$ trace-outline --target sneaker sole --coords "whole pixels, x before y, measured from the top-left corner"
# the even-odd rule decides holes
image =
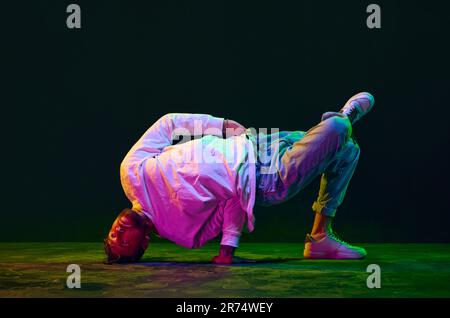
[[[309,259],[340,259],[344,260],[357,259],[364,259],[366,255],[360,255],[341,253],[324,253],[317,252],[313,253],[304,253],[304,258]]]

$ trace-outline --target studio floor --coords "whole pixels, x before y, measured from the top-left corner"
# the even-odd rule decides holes
[[[355,261],[305,260],[301,258],[302,245],[289,243],[242,243],[237,256],[253,259],[255,263],[244,263],[228,266],[215,266],[208,262],[217,250],[217,244],[211,244],[197,250],[188,250],[169,243],[152,244],[140,263],[123,265],[106,265],[102,263],[104,257],[102,244],[96,243],[0,243],[0,297],[450,297],[450,244],[360,244],[368,250],[368,257],[364,260]],[[69,289],[66,285],[68,264],[78,264],[81,269],[81,289]],[[368,289],[366,281],[370,274],[366,271],[369,264],[378,264],[381,270],[381,289]]]

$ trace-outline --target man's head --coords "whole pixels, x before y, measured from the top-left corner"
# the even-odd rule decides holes
[[[118,263],[139,261],[148,246],[150,232],[153,228],[153,225],[149,219],[142,213],[137,212],[130,209],[124,209],[119,215],[114,222],[109,232],[108,236],[104,241],[104,245],[108,263]]]

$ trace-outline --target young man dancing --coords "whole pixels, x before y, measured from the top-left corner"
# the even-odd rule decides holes
[[[128,153],[122,163],[120,169],[122,186],[133,208],[123,210],[116,219],[104,243],[109,263],[138,261],[148,246],[150,233],[154,231],[158,235],[186,248],[198,248],[222,233],[219,255],[211,260],[218,264],[231,264],[245,221],[250,232],[254,229],[253,207],[255,203],[264,206],[282,203],[298,193],[317,177],[321,176],[319,195],[312,207],[315,217],[312,232],[306,236],[304,257],[312,259],[360,259],[365,257],[366,251],[362,248],[353,246],[343,241],[334,234],[331,224],[337,209],[343,201],[347,187],[356,167],[360,152],[358,146],[352,137],[352,126],[372,109],[375,99],[368,93],[360,93],[350,98],[339,112],[328,112],[323,115],[321,122],[306,132],[298,131],[256,136],[234,121],[201,114],[167,114],[154,123]],[[185,142],[174,143],[176,136],[197,136]]]

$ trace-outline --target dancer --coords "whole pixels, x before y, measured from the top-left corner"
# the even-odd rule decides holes
[[[254,228],[253,204],[265,206],[282,203],[301,191],[317,177],[321,177],[318,199],[312,205],[315,217],[311,233],[306,235],[304,257],[312,259],[362,259],[367,254],[363,248],[350,245],[337,237],[333,231],[332,224],[337,209],[343,200],[350,180],[356,167],[360,153],[359,148],[352,136],[353,125],[371,110],[374,104],[374,97],[368,93],[359,93],[348,100],[339,112],[326,112],[318,124],[306,132],[298,131],[256,135],[235,121],[202,114],[167,114],[154,123],[127,154],[120,167],[121,182],[126,195],[133,206],[122,211],[115,221],[105,241],[105,249],[109,263],[138,261],[147,249],[152,231],[158,235],[186,248],[198,248],[222,233],[219,254],[211,260],[218,264],[231,264],[245,223],[250,233]]]

